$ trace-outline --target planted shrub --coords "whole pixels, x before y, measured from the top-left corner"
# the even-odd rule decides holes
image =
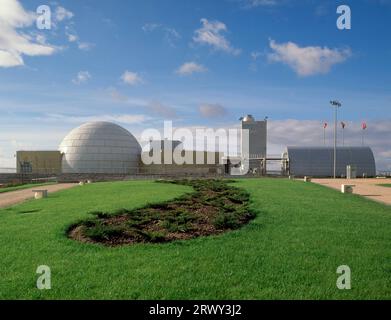
[[[194,192],[183,196],[174,200],[148,205],[142,208],[131,210],[119,209],[111,213],[96,211],[91,213],[94,217],[77,225],[71,227],[69,233],[70,237],[83,241],[97,242],[112,246],[142,242],[156,243],[187,239],[221,233],[228,230],[235,230],[256,216],[248,209],[249,197],[248,192],[227,184],[233,181],[221,180],[188,180],[184,179],[176,181],[158,181],[162,183],[174,183],[194,187]]]
[[[213,222],[214,226],[218,229],[236,229],[241,226],[240,220],[235,214],[231,213],[221,213],[216,216],[216,217]]]
[[[100,225],[96,225],[93,227],[87,227],[85,230],[85,235],[98,242],[109,240],[113,238],[120,237],[121,237],[126,230],[123,226],[114,226]]]

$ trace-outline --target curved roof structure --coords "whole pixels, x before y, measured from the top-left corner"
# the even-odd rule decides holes
[[[255,118],[251,115],[247,115],[243,117],[242,120],[244,122],[255,122]]]
[[[289,159],[290,175],[302,176],[325,177],[333,176],[334,151],[334,147],[287,147],[285,157]],[[376,168],[374,156],[370,147],[337,147],[337,157],[336,176],[346,176],[347,168],[348,165],[354,165],[356,168],[357,177],[365,175],[371,177],[376,175]]]
[[[59,147],[59,150],[63,153],[62,164],[62,173],[94,173],[117,174],[126,174],[138,172],[141,151],[141,147],[136,139],[130,132],[118,125],[108,122],[89,122],[74,129],[65,137]]]

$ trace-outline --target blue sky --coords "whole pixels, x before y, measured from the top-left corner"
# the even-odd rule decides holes
[[[326,1],[306,0],[224,0],[208,1],[150,0],[112,1],[72,0],[51,2],[35,1],[0,0],[0,65],[0,166],[13,166],[13,153],[18,149],[55,149],[68,130],[88,120],[103,119],[118,122],[137,136],[144,128],[162,126],[163,120],[174,120],[175,126],[200,126],[223,127],[235,125],[240,116],[249,113],[259,118],[270,116],[269,153],[280,153],[286,144],[320,144],[323,138],[322,121],[331,121],[332,113],[328,103],[329,99],[338,99],[344,104],[339,116],[348,124],[346,136],[349,144],[361,142],[360,125],[363,120],[368,123],[367,141],[375,150],[380,168],[391,169],[391,84],[391,43],[389,35],[391,28],[391,0]],[[43,4],[51,6],[53,24],[51,30],[38,30],[32,20],[22,18]],[[336,8],[341,4],[348,4],[352,11],[352,30],[338,30]],[[38,47],[20,47],[20,35],[27,43]]]

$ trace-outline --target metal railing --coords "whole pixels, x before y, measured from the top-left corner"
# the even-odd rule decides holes
[[[378,174],[378,176],[383,177],[391,177],[391,171],[379,171]]]
[[[16,168],[12,168],[0,167],[0,174],[2,173],[6,174],[8,173],[13,174],[11,173],[16,173],[17,169]]]

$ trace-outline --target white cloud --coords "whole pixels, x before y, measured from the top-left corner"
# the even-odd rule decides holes
[[[258,60],[258,58],[262,55],[261,52],[257,51],[253,51],[255,52],[251,52],[251,54],[250,54],[253,61],[254,59],[254,61]]]
[[[112,99],[114,101],[118,103],[123,103],[136,108],[145,110],[149,114],[157,117],[169,119],[173,119],[178,117],[176,109],[170,106],[165,105],[157,101],[149,101],[145,99],[136,98],[134,97],[130,98],[120,92],[114,87],[111,87],[106,90]]]
[[[177,117],[177,110],[172,107],[163,105],[162,103],[158,102],[151,102],[146,107],[148,111],[154,115],[162,117],[168,119],[172,119]]]
[[[278,3],[278,1],[276,0],[246,0],[246,2],[245,6],[248,7],[259,7],[264,6],[268,7],[277,5]]]
[[[196,62],[186,62],[176,70],[176,73],[180,75],[190,75],[194,73],[200,73],[205,72],[208,70],[203,65],[195,63]]]
[[[79,36],[78,36],[76,31],[74,29],[72,25],[68,25],[66,26],[65,27],[65,33],[69,42],[75,42],[79,40]]]
[[[89,72],[87,71],[79,71],[75,79],[72,80],[73,83],[79,85],[88,82],[91,78],[91,76]]]
[[[258,68],[257,63],[257,62],[259,59],[263,54],[261,52],[257,51],[254,51],[250,53],[251,58],[251,62],[249,67],[250,71],[255,72],[256,72]]]
[[[212,47],[216,50],[220,50],[236,55],[240,54],[240,50],[233,47],[228,40],[224,37],[223,33],[227,32],[227,28],[225,24],[219,21],[209,21],[205,19],[201,19],[202,27],[196,30],[193,39],[194,42],[201,44],[208,45]]]
[[[127,124],[135,124],[143,122],[149,119],[145,115],[141,114],[109,114],[86,116],[78,116],[59,114],[48,114],[43,117],[38,118],[40,121],[51,122],[57,122],[62,121],[60,122],[75,123],[83,123],[93,121],[102,121],[117,122]]]
[[[36,41],[41,44],[46,44],[46,42],[47,40],[45,35],[39,34],[37,35],[36,36]]]
[[[16,0],[2,0],[0,14],[0,18],[1,24],[6,24],[15,28],[19,28],[30,25],[34,22],[35,18],[35,14],[32,12],[25,11],[22,5]]]
[[[127,71],[126,70],[122,76],[121,75],[121,80],[126,84],[132,86],[139,84],[141,84],[144,82],[140,75],[138,73]]]
[[[69,42],[73,43],[77,43],[76,44],[78,48],[79,49],[83,51],[88,51],[92,49],[95,45],[96,44],[81,41],[77,33],[73,27],[72,25],[67,25],[65,28],[65,33]]]
[[[146,121],[148,118],[144,115],[143,115],[124,114],[120,115],[107,115],[99,118],[105,119],[107,121],[114,121],[122,123],[131,124],[137,124]]]
[[[19,66],[24,64],[22,57],[19,55],[15,55],[7,51],[0,50],[0,67],[6,67],[4,68]]]
[[[164,35],[164,39],[168,42],[170,46],[175,47],[176,42],[180,39],[181,39],[181,35],[180,34],[176,29],[169,27],[166,26],[162,24],[154,23],[148,23],[143,25],[142,30],[146,33],[150,33],[158,30],[162,31]]]
[[[33,40],[33,38],[30,34],[19,32],[19,29],[31,27],[35,20],[35,13],[26,11],[17,0],[1,0],[0,21],[0,67],[12,67],[24,65],[23,55],[32,56],[45,56],[55,54],[56,48],[52,45],[40,43],[37,39]]]
[[[165,39],[169,44],[170,46],[175,47],[176,42],[181,39],[181,35],[180,34],[176,29],[172,28],[166,28],[164,29],[165,35]]]
[[[148,23],[143,25],[142,30],[145,32],[152,32],[161,27],[162,26],[161,24],[153,23]]]
[[[343,49],[330,49],[327,47],[310,46],[306,47],[300,47],[296,44],[292,42],[283,43],[279,44],[273,40],[270,40],[270,47],[275,52],[268,54],[269,61],[276,62],[281,62],[289,66],[300,76],[308,76],[316,74],[323,74],[328,73],[333,65],[343,62],[351,56],[351,51],[349,48]]]
[[[74,34],[67,34],[68,40],[70,42],[76,42],[78,40],[78,36]]]
[[[56,20],[60,22],[66,20],[72,19],[74,16],[74,14],[70,11],[66,9],[63,7],[60,6],[56,8],[55,15]]]
[[[199,106],[199,111],[202,116],[206,118],[215,117],[219,117],[224,116],[227,114],[227,110],[221,105],[217,104],[203,104]]]
[[[119,92],[116,88],[112,87],[109,87],[107,90],[111,98],[116,102],[126,102],[130,99],[127,96]]]
[[[78,44],[78,48],[83,51],[88,51],[92,49],[95,45],[96,44],[84,42],[81,42]]]

